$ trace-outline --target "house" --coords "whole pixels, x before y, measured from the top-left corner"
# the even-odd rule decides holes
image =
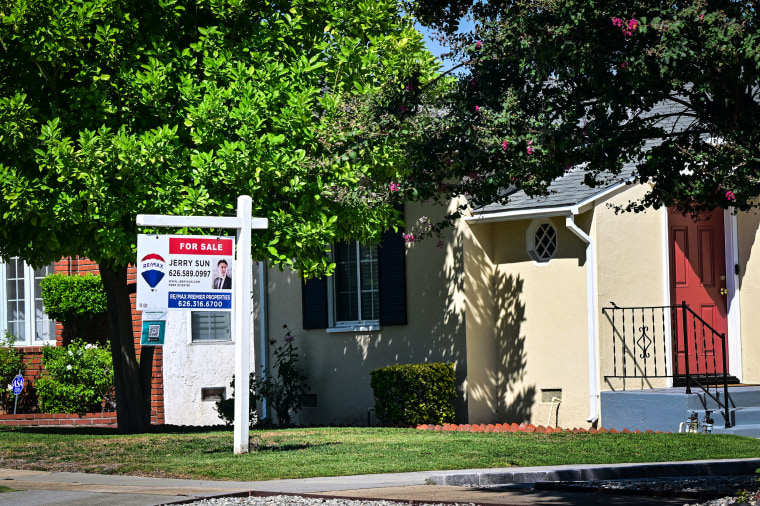
[[[369,372],[392,363],[453,362],[458,384],[457,421],[473,423],[520,422],[568,427],[617,426],[634,422],[619,402],[605,412],[603,399],[609,393],[673,387],[683,373],[683,353],[679,345],[681,309],[661,309],[687,301],[705,322],[727,334],[727,373],[743,383],[760,381],[760,370],[749,358],[759,350],[753,335],[760,263],[751,255],[760,220],[755,214],[715,211],[712,218],[695,222],[665,209],[634,213],[616,213],[614,209],[642,196],[648,187],[617,180],[592,188],[581,185],[584,172],[575,168],[552,184],[549,196],[533,199],[517,191],[506,205],[489,205],[462,219],[440,247],[433,240],[403,244],[400,233],[387,235],[377,248],[352,243],[335,246],[336,276],[304,283],[295,272],[258,268],[255,276],[255,365],[271,362],[272,342],[281,343],[286,327],[292,332],[311,391],[295,421],[305,424],[376,424]],[[209,320],[204,338],[191,317],[174,314],[163,354],[167,423],[213,424],[217,419],[212,402],[203,402],[203,391],[229,396],[234,353],[227,322]],[[621,317],[612,316],[617,309],[661,307],[657,322],[638,326],[647,330],[635,337],[621,335]],[[446,209],[429,205],[406,205],[405,217],[408,228],[424,217],[442,217]],[[654,420],[640,420],[635,428],[675,431],[687,414],[679,411],[662,427],[645,427]],[[713,375],[721,371],[720,354],[711,349]],[[702,277],[695,294],[687,289],[693,276]],[[636,354],[650,356],[645,362],[633,363]]]

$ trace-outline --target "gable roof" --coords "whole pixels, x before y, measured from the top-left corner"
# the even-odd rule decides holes
[[[483,222],[500,221],[546,216],[564,216],[585,211],[596,200],[613,192],[621,190],[632,177],[622,175],[631,172],[624,169],[618,176],[610,173],[602,173],[596,177],[599,184],[593,188],[584,184],[585,176],[590,172],[580,167],[576,167],[569,170],[562,176],[554,180],[549,186],[547,195],[531,197],[521,190],[514,189],[506,192],[509,200],[506,204],[490,204],[473,210],[467,221]]]

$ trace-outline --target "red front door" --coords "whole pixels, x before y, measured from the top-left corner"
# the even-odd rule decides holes
[[[727,304],[723,210],[703,214],[696,220],[669,209],[669,241],[671,276],[671,303],[679,306],[683,300],[705,322],[719,333],[727,333]],[[713,374],[723,372],[723,361],[720,338],[715,337],[699,320],[688,317],[687,328],[690,374]],[[681,310],[676,312],[677,337],[674,341],[676,375],[685,375],[685,359]]]

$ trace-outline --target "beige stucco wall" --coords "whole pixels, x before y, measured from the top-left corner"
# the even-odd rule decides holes
[[[643,196],[650,187],[643,185],[629,186],[623,191],[598,202],[595,206],[593,236],[596,246],[598,299],[597,303],[600,374],[601,390],[632,389],[646,387],[663,387],[668,384],[666,379],[652,379],[647,381],[606,377],[613,375],[622,373],[621,334],[614,336],[617,341],[613,346],[613,338],[611,313],[604,313],[603,309],[611,306],[613,302],[620,307],[662,306],[670,304],[667,293],[667,246],[665,242],[665,210],[649,209],[642,213],[624,212],[615,214],[613,206],[622,206]],[[657,357],[657,372],[663,375],[666,357],[663,351],[664,339],[669,340],[669,335],[663,335],[660,323],[663,319],[658,312],[654,319],[659,323],[648,330],[648,335],[656,339],[656,354],[650,354],[652,358]],[[632,365],[632,355],[636,353],[631,325],[627,322],[625,346],[626,364]],[[655,364],[650,360],[647,364],[647,373],[654,373]],[[613,362],[617,351],[617,363]],[[629,366],[627,374],[633,374]],[[621,329],[619,319],[616,326]]]
[[[760,340],[758,336],[760,332],[760,313],[757,309],[760,305],[760,215],[756,212],[738,213],[737,220],[738,238],[739,294],[741,323],[741,346],[742,364],[741,379],[743,383],[760,384],[760,362],[755,358],[760,356]]]
[[[538,264],[529,257],[526,246],[526,233],[531,220],[510,221],[486,224],[470,223],[465,242],[465,293],[467,302],[468,390],[468,404],[471,423],[507,422],[526,422],[545,425],[549,422],[552,395],[561,391],[561,406],[551,411],[551,425],[584,427],[588,409],[588,381],[586,287],[586,262],[585,243],[566,228],[564,218],[551,218],[558,233],[558,252],[549,263]]]
[[[283,325],[288,325],[294,335],[311,391],[316,397],[316,407],[306,407],[294,420],[304,424],[327,424],[332,423],[367,424],[369,409],[374,407],[374,399],[370,385],[370,371],[392,364],[432,362],[454,362],[459,385],[464,382],[466,375],[466,362],[464,324],[462,246],[460,235],[456,230],[448,229],[443,248],[438,248],[436,238],[419,241],[407,246],[406,262],[407,282],[406,288],[408,324],[399,326],[383,326],[379,331],[362,333],[349,332],[329,333],[324,330],[304,330],[302,326],[301,282],[297,273],[268,269],[268,329],[270,338],[280,340],[284,334]],[[408,229],[423,215],[435,220],[443,216],[445,209],[438,205],[407,206],[405,215]],[[456,405],[459,421],[465,420],[464,393],[462,389]],[[371,424],[379,423],[378,419],[370,412]],[[257,338],[257,357],[260,352]]]

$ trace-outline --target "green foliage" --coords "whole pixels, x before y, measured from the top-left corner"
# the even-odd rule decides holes
[[[278,424],[289,425],[291,421],[291,413],[296,414],[302,407],[303,397],[310,390],[306,382],[306,377],[298,365],[299,358],[297,349],[293,343],[294,338],[287,326],[283,326],[287,331],[283,339],[285,343],[276,347],[273,352],[274,362],[272,367],[263,370],[261,375],[251,385],[257,399],[266,401],[269,408],[276,412]],[[277,340],[271,340],[270,344],[275,345]]]
[[[232,391],[230,398],[220,400],[215,403],[215,408],[220,418],[224,421],[227,426],[233,425],[235,416],[234,402],[235,386],[235,380],[234,375],[230,384]],[[255,379],[254,373],[250,373],[249,404],[249,428],[253,428],[257,421],[256,399],[253,386]]]
[[[285,343],[276,347],[273,352],[274,362],[271,368],[263,369],[261,376],[257,377],[252,372],[250,377],[249,406],[250,412],[249,417],[252,427],[257,422],[256,401],[266,401],[268,407],[276,413],[278,424],[288,426],[291,422],[291,414],[297,413],[302,407],[303,397],[309,390],[305,376],[298,365],[299,359],[297,349],[293,343],[294,339],[289,328],[283,339]],[[216,402],[216,411],[228,426],[234,424],[234,393],[235,381],[234,376],[230,385],[233,390],[233,394],[230,398]],[[270,344],[274,345],[278,342],[271,339]]]
[[[66,347],[43,346],[42,353],[43,375],[35,382],[41,411],[48,413],[76,413],[99,412],[104,400],[108,409],[112,403],[111,396],[114,384],[114,376],[111,357],[110,346],[101,347],[76,340]]]
[[[756,91],[760,85],[760,12],[752,2],[708,2],[704,0],[683,0],[674,2],[605,0],[592,2],[544,0],[507,2],[418,0],[410,3],[426,23],[452,28],[466,12],[473,16],[475,29],[468,33],[448,33],[446,41],[460,70],[456,87],[443,100],[428,102],[428,108],[443,112],[419,129],[410,129],[416,158],[414,191],[433,195],[446,181],[445,196],[468,193],[474,206],[507,200],[503,189],[515,186],[534,196],[545,193],[548,184],[570,167],[582,165],[592,172],[585,184],[596,185],[610,173],[651,185],[646,196],[621,208],[634,211],[666,205],[694,211],[731,207],[745,211],[760,204],[755,198],[760,194],[760,103]]]
[[[105,292],[99,275],[72,276],[61,274],[50,274],[40,281],[41,294],[46,314],[50,317],[62,323],[71,323],[78,319],[105,312],[107,308],[107,302]]]
[[[397,425],[438,424],[454,422],[454,414],[453,402],[456,397],[455,376],[453,365],[441,363],[426,363],[422,364],[393,365],[371,371],[371,384],[375,397],[375,409],[377,416],[387,423]]]
[[[13,409],[16,397],[10,386],[14,377],[19,373],[24,374],[25,370],[22,352],[18,349],[12,346],[16,339],[15,337],[5,332],[0,339],[0,401],[6,412],[13,413]],[[28,389],[28,385],[25,385],[25,389]]]

